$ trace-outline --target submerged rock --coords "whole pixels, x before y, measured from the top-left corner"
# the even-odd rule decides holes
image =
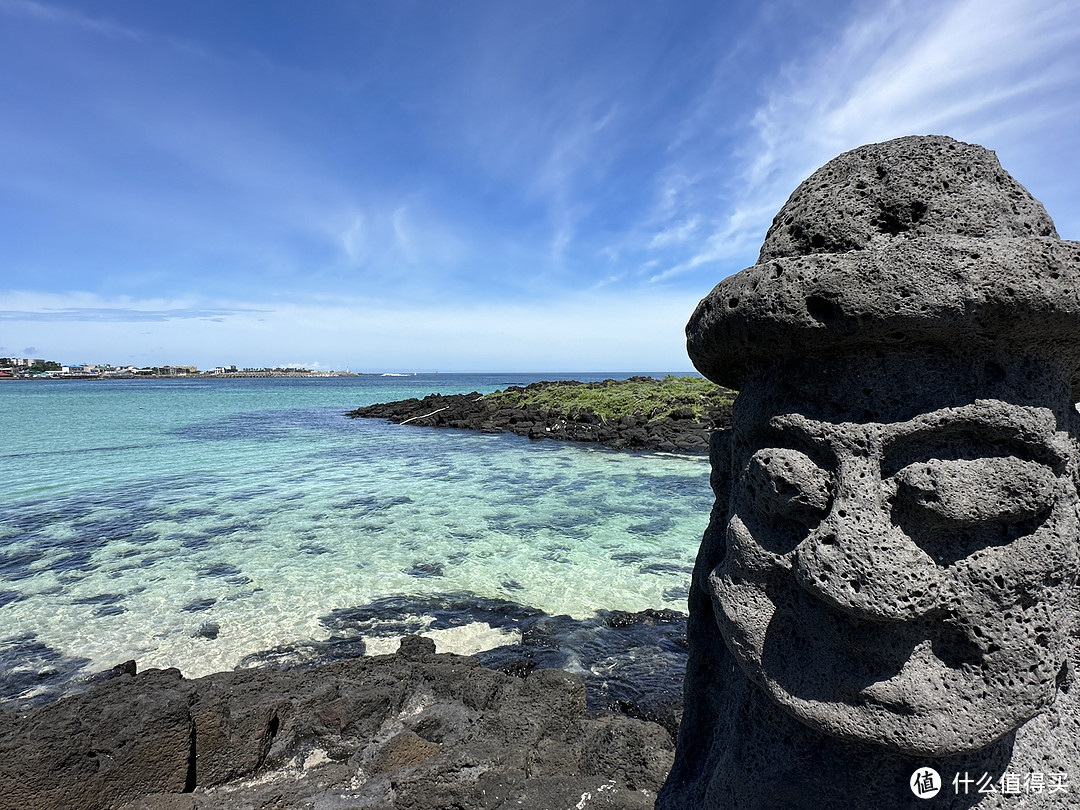
[[[335,610],[321,620],[330,632],[330,639],[289,645],[248,656],[241,667],[274,665],[291,667],[349,659],[365,654],[368,641],[396,639],[408,634],[436,633],[469,625],[486,626],[507,638],[520,638],[473,655],[484,666],[523,678],[534,670],[563,669],[582,675],[586,688],[587,708],[592,712],[614,712],[659,723],[674,736],[681,712],[683,674],[686,664],[686,614],[668,610],[647,609],[641,612],[599,611],[594,616],[578,619],[565,615],[553,615],[512,601],[482,597],[468,592],[444,592],[422,596],[385,597],[366,605]]]

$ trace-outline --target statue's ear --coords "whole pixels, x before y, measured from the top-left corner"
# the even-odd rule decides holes
[[[710,456],[711,470],[710,483],[717,500],[726,503],[730,495],[732,469],[733,429],[729,428],[722,430],[714,431],[711,436],[710,445]]]
[[[1067,659],[1058,674],[1059,689],[1068,690],[1078,676],[1075,668],[1080,660],[1080,577],[1074,584],[1070,605],[1073,611],[1063,621],[1072,627],[1067,634],[1068,644]],[[1080,405],[1074,405],[1068,413],[1067,428],[1072,451],[1069,463],[1069,468],[1077,496],[1073,508],[1080,525]],[[1078,395],[1074,384],[1074,398]]]
[[[708,575],[722,562],[726,547],[725,536],[728,520],[730,516],[730,499],[733,477],[733,461],[732,457],[733,441],[733,430],[729,428],[712,433],[710,444],[710,461],[711,465],[710,484],[715,496],[714,504],[711,512],[709,524],[704,534],[694,573],[695,584],[704,591]]]
[[[709,781],[718,757],[723,755],[724,734],[718,732],[718,724],[731,713],[731,690],[746,682],[726,647],[715,618],[708,577],[721,561],[724,554],[732,477],[732,430],[713,431],[710,443],[711,485],[716,497],[710,518],[699,550],[689,591],[687,629],[688,660],[684,685],[684,709],[680,725],[676,758],[666,786],[667,798],[658,801],[658,807],[696,807],[702,804],[699,795]]]
[[[1071,417],[1069,422],[1068,429],[1069,439],[1071,444],[1072,458],[1070,463],[1072,470],[1072,477],[1079,494],[1080,492],[1080,404],[1074,406],[1069,416]]]

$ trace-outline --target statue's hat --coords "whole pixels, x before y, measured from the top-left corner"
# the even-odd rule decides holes
[[[749,374],[788,359],[825,357],[861,349],[929,344],[962,352],[1003,345],[1024,355],[1048,358],[1074,381],[1080,364],[1080,242],[1061,241],[1042,205],[1003,169],[992,151],[941,136],[912,136],[853,149],[829,162],[800,185],[774,219],[756,264],[722,281],[698,306],[687,326],[688,352],[698,370],[719,384],[738,389]]]

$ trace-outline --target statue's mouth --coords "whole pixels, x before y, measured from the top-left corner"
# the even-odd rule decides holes
[[[764,635],[761,653],[761,667],[767,677],[792,696],[807,700],[856,704],[872,702],[902,715],[916,712],[912,686],[929,673],[948,669],[960,673],[977,671],[985,662],[985,654],[962,629],[941,616],[927,616],[900,622],[861,619],[830,606],[792,582],[775,582],[765,587],[766,596],[775,609]]]

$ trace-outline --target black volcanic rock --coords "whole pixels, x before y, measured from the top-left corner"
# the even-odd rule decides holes
[[[922,804],[952,808],[1064,810],[1077,807],[1074,790],[1012,787],[1030,774],[1067,776],[1080,751],[1080,713],[1074,685],[1080,662],[1077,466],[1080,462],[1080,243],[1060,240],[1042,206],[983,147],[928,135],[868,145],[836,157],[801,184],[773,222],[757,264],[721,281],[697,307],[687,327],[688,354],[704,377],[740,391],[732,429],[712,435],[712,485],[716,498],[691,580],[687,626],[688,664],[675,763],[657,804],[664,810],[851,807],[908,808]],[[978,775],[980,789],[968,791],[967,774]],[[1053,461],[1038,449],[1060,447]]]
[[[630,414],[608,422],[595,412],[585,409],[567,413],[552,411],[530,404],[523,407],[506,407],[496,399],[478,392],[450,395],[435,394],[424,397],[361,407],[347,413],[349,417],[382,418],[397,424],[468,429],[490,433],[510,432],[533,439],[551,439],[599,443],[614,449],[691,453],[707,453],[710,432],[731,426],[731,402],[709,407],[703,418],[697,418],[690,408],[675,409],[670,416],[652,419],[642,414]],[[537,393],[553,383],[539,382],[522,388],[512,387],[506,390],[514,392]]]
[[[309,669],[256,669],[220,673],[196,680],[185,680],[176,669],[117,675],[83,693],[22,715],[6,714],[0,739],[0,808],[63,810],[198,808],[262,810],[285,807],[474,808],[572,808],[588,795],[590,808],[650,808],[673,758],[671,736],[662,726],[623,715],[588,714],[583,680],[562,670],[535,670],[526,679],[483,667],[475,658],[435,653],[431,640],[407,636],[397,655],[352,659]]]
[[[994,153],[977,145],[960,142],[946,136],[911,136],[853,149],[832,160],[801,183],[775,217],[760,250],[759,266],[774,259],[813,254],[834,254],[862,250],[896,241],[930,235],[990,238],[1058,237],[1054,224],[1040,202],[1002,168]]]

